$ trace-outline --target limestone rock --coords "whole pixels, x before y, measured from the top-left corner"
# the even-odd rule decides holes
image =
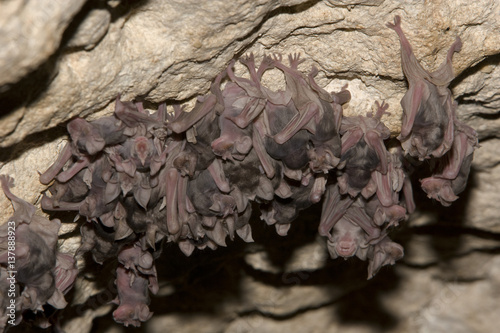
[[[15,152],[11,155],[7,154],[3,158],[13,160],[8,163],[4,163],[0,162],[0,174],[7,174],[12,176],[15,180],[15,186],[12,190],[16,195],[32,204],[37,203],[46,187],[39,182],[39,172],[42,173],[54,162],[54,157],[57,156],[64,146],[66,141],[59,138],[51,142],[46,142],[42,147],[32,140],[25,143],[17,144]],[[11,203],[3,193],[0,193],[0,222],[3,224],[13,213],[13,209]]]
[[[111,21],[111,15],[109,11],[105,9],[95,9],[90,11],[83,21],[78,27],[76,32],[72,35],[71,39],[67,42],[66,47],[71,48],[82,48],[88,51],[95,47],[98,42],[102,39],[107,32]]]
[[[1,15],[0,20],[1,31],[0,36],[0,72],[0,87],[9,88],[3,85],[15,83],[25,75],[34,70],[51,56],[59,47],[64,31],[84,4],[86,0],[64,1],[56,1],[46,0],[32,1],[5,1],[0,4]]]

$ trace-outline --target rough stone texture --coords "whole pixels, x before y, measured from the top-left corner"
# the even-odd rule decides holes
[[[353,97],[344,112],[349,115],[369,112],[376,100],[389,102],[391,115],[383,117],[394,134],[398,134],[401,112],[399,101],[407,88],[400,65],[398,36],[384,25],[396,15],[402,16],[404,29],[423,65],[435,70],[444,58],[448,48],[458,34],[463,40],[463,50],[453,58],[456,77],[451,86],[459,105],[458,117],[478,130],[482,147],[476,153],[468,189],[454,205],[446,209],[426,199],[418,184],[418,167],[414,183],[419,211],[393,237],[405,247],[406,256],[392,268],[385,268],[372,280],[366,281],[366,266],[357,260],[329,260],[323,240],[315,238],[319,205],[312,208],[293,224],[288,237],[282,238],[256,218],[254,224],[256,245],[246,246],[239,241],[216,251],[197,252],[187,259],[174,247],[166,247],[158,264],[162,285],[151,306],[156,315],[142,329],[149,332],[282,332],[493,332],[500,324],[497,310],[500,299],[500,190],[500,66],[500,3],[494,0],[464,1],[329,0],[325,1],[278,0],[272,1],[100,1],[1,1],[0,38],[0,172],[16,177],[15,193],[35,204],[44,188],[38,181],[38,171],[44,171],[53,161],[65,139],[64,122],[77,115],[92,118],[113,112],[113,100],[120,92],[126,101],[137,97],[152,108],[160,102],[186,101],[207,91],[211,81],[233,58],[252,51],[258,60],[264,53],[301,53],[305,61],[300,68],[307,73],[313,64],[320,70],[317,82],[328,90],[338,90],[347,83]],[[84,269],[72,294],[73,304],[65,310],[61,326],[70,332],[126,332],[111,320],[109,303],[115,295],[111,264],[101,267],[82,257],[78,265]],[[60,245],[74,251],[79,242],[77,225],[69,222],[62,230]],[[277,71],[265,74],[266,85],[273,88],[284,84],[282,75]],[[0,224],[12,214],[9,202],[0,193]],[[21,325],[12,332],[25,330]],[[75,216],[66,216],[67,223]],[[97,276],[111,277],[104,281]]]
[[[24,76],[35,69],[46,60],[59,48],[63,33],[85,2],[85,0],[77,0],[69,2],[63,1],[42,0],[38,1],[5,1],[1,4],[2,14],[0,18],[0,46],[0,86],[15,83]]]
[[[111,21],[111,15],[109,11],[105,9],[93,9],[88,13],[66,45],[69,48],[82,48],[86,50],[90,50],[95,47],[98,42],[102,39],[107,32]]]

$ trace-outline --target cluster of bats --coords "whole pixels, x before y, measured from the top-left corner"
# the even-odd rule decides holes
[[[118,257],[116,273],[117,298],[114,319],[126,325],[138,326],[151,317],[149,294],[159,291],[154,261],[159,255],[162,242],[175,242],[188,257],[196,249],[224,247],[228,236],[232,241],[236,235],[248,242],[253,242],[250,221],[253,210],[269,225],[274,225],[277,233],[284,236],[301,210],[322,201],[322,212],[318,233],[326,237],[331,258],[356,256],[368,262],[368,279],[384,265],[392,264],[403,256],[403,248],[388,238],[388,230],[406,219],[415,208],[406,157],[433,162],[432,176],[421,180],[421,186],[428,195],[447,207],[465,187],[477,139],[476,131],[456,120],[456,105],[448,86],[453,77],[451,61],[454,53],[460,51],[461,43],[459,37],[452,45],[443,64],[432,74],[419,64],[400,26],[400,17],[388,26],[396,31],[400,38],[403,70],[410,87],[401,102],[403,109],[402,128],[398,143],[389,148],[390,132],[381,119],[389,105],[376,103],[377,112],[355,117],[344,117],[342,107],[352,96],[345,87],[338,93],[328,93],[315,82],[316,69],[305,75],[297,69],[302,61],[297,54],[289,56],[289,66],[285,65],[279,55],[265,56],[258,67],[252,55],[239,60],[248,70],[248,78],[236,76],[233,70],[234,61],[214,80],[208,95],[198,98],[193,110],[186,112],[178,105],[169,113],[163,103],[155,113],[146,112],[141,103],[123,102],[118,97],[114,114],[91,122],[78,118],[68,122],[70,139],[53,165],[40,176],[40,182],[51,186],[41,200],[42,208],[49,211],[74,211],[87,220],[81,227],[82,243],[78,253],[90,252],[97,263]],[[76,274],[67,266],[61,267],[55,245],[55,234],[40,233],[47,247],[37,255],[43,268],[31,267],[32,276],[18,282],[37,293],[28,308],[35,310],[44,302],[54,305],[49,290],[64,291]],[[9,180],[2,178],[3,189],[14,204],[19,234],[23,233],[23,246],[30,248],[41,246],[30,230],[38,225],[40,219],[33,219],[33,209],[9,193]],[[261,84],[262,75],[271,68],[282,71],[286,80],[286,90],[274,92]],[[43,274],[52,276],[49,288],[37,289]],[[4,263],[4,250],[0,248],[0,263]],[[61,275],[67,283],[58,284]]]

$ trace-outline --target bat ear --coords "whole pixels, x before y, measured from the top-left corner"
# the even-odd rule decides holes
[[[369,264],[368,269],[368,279],[371,279],[380,269],[382,267],[386,265],[394,265],[395,261],[400,259],[403,257],[404,253],[402,246],[394,242],[386,240],[382,240],[380,243],[374,246],[374,254],[372,259]]]
[[[188,257],[192,254],[195,248],[195,246],[187,239],[183,240],[180,240],[178,244],[180,250]]]
[[[236,232],[241,239],[248,243],[253,242],[254,242],[253,237],[252,239],[251,226],[248,224],[244,224],[246,225],[241,228],[236,230]]]
[[[368,259],[367,258],[370,247],[368,246],[364,248],[360,247],[359,247],[356,253],[356,255],[359,259],[364,260]]]
[[[329,241],[328,240],[327,246],[329,254],[332,259],[336,259],[338,256],[335,249],[335,244],[333,242]]]
[[[55,289],[53,294],[52,295],[47,301],[47,303],[53,306],[54,308],[59,309],[64,309],[68,303],[66,301],[62,293],[59,289]]]
[[[234,146],[238,153],[243,154],[245,155],[249,153],[249,152],[252,147],[252,140],[250,137],[246,136],[245,136],[242,141],[235,142],[234,145]]]
[[[351,99],[351,94],[349,90],[347,90],[348,85],[347,84],[343,86],[340,92],[337,93],[333,93],[335,92],[330,93],[335,103],[342,105],[350,101]]]
[[[277,223],[275,224],[276,232],[281,236],[286,236],[291,226],[291,224],[289,223]]]
[[[139,204],[142,207],[146,210],[147,210],[147,206],[149,202],[151,195],[152,189],[148,187],[138,186],[136,190],[132,193],[135,199]]]
[[[391,265],[392,264],[397,260],[401,259],[404,255],[404,250],[402,246],[401,245],[394,242],[390,242],[387,244],[386,251],[391,254],[390,255],[392,259]]]

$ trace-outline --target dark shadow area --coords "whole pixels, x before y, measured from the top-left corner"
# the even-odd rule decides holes
[[[34,133],[26,137],[23,141],[8,147],[0,148],[0,163],[12,161],[20,157],[21,155],[29,150],[41,147],[59,138],[67,136],[66,126],[62,125],[38,133]],[[58,157],[54,156],[54,160]],[[43,172],[45,170],[38,170]]]
[[[401,278],[396,272],[393,267],[386,267],[382,268],[378,274],[363,287],[355,290],[344,296],[338,303],[338,312],[341,322],[346,323],[358,324],[363,323],[373,328],[382,332],[389,330],[397,326],[399,319],[389,312],[380,301],[380,297],[385,293],[389,293],[397,289]]]
[[[415,167],[415,171],[411,177],[415,202],[418,210],[432,216],[432,219],[437,223],[430,225],[413,228],[405,227],[402,231],[407,235],[402,237],[409,241],[408,237],[412,234],[416,233],[426,233],[432,236],[432,246],[436,254],[440,260],[446,260],[462,246],[462,235],[464,234],[465,216],[465,211],[470,202],[470,193],[472,189],[477,187],[477,182],[475,179],[475,170],[471,168],[466,188],[463,192],[459,194],[459,198],[448,207],[444,207],[438,202],[432,199],[429,199],[420,186],[420,179],[431,176],[431,170],[432,162],[425,162]],[[443,233],[439,230],[446,230],[446,235],[447,241],[443,242]],[[450,234],[451,230],[457,231]]]
[[[86,2],[79,13],[74,17],[71,23],[67,28],[63,35],[61,42],[61,51],[65,53],[80,51],[84,49],[83,47],[79,47],[71,48],[67,47],[67,43],[76,32],[78,28],[86,18],[90,11],[97,9],[103,9],[108,10],[111,15],[111,23],[122,17],[125,17],[131,14],[135,10],[146,4],[149,0],[123,0],[115,7],[109,7],[106,1],[94,0]]]
[[[488,66],[498,66],[500,63],[500,54],[493,54],[495,55],[490,55],[480,62],[473,66],[468,68],[461,73],[452,81],[450,85],[450,89],[452,89],[461,83],[465,79],[483,70]],[[463,100],[465,96],[468,97],[473,95],[476,93],[468,93],[470,94],[465,94],[458,97],[456,99],[459,104],[478,103],[477,101],[472,102]]]
[[[253,220],[252,229],[255,242],[261,246],[267,255],[267,259],[275,266],[283,269],[286,264],[290,259],[293,254],[293,250],[306,244],[312,243],[315,241],[321,208],[321,204],[316,204],[298,213],[299,217],[292,223],[290,229],[285,237],[278,235],[274,225],[267,225],[266,222],[260,219],[260,211],[256,206],[253,211]]]
[[[0,105],[2,106],[0,109],[0,119],[8,114],[21,107],[30,105],[32,103],[45,91],[57,74],[57,67],[56,67],[59,56],[57,52],[51,56],[42,64],[36,69],[15,83],[1,87],[0,88]]]

